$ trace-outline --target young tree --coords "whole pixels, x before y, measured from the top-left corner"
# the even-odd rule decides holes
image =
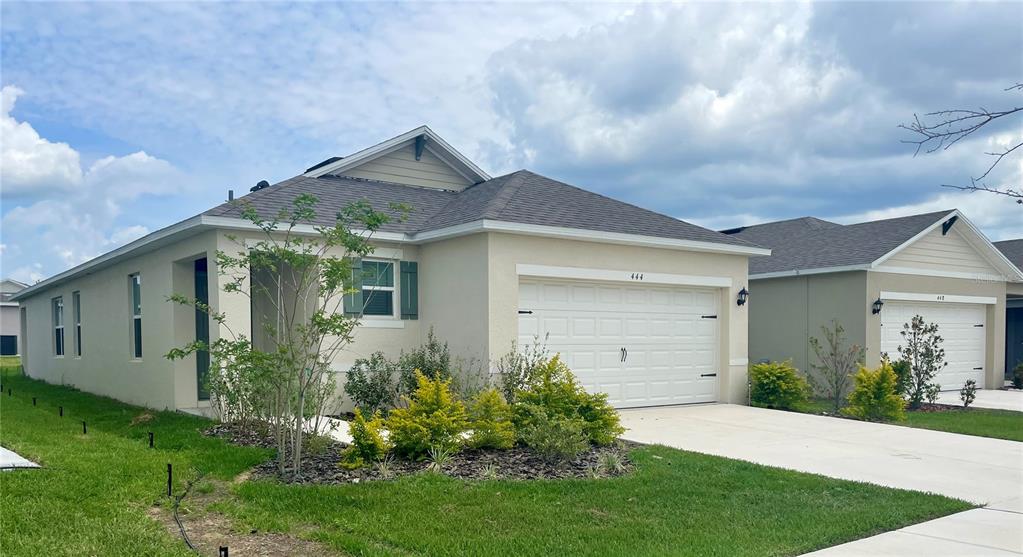
[[[198,306],[228,333],[209,344],[197,342],[172,350],[166,357],[174,359],[205,349],[210,355],[210,396],[227,419],[250,418],[268,424],[276,442],[278,469],[282,475],[294,477],[300,473],[304,427],[308,419],[322,415],[326,404],[332,399],[335,387],[330,365],[336,355],[351,342],[363,308],[344,308],[345,297],[356,293],[353,262],[372,253],[371,235],[396,215],[402,215],[409,209],[394,204],[388,214],[376,211],[366,202],[355,202],[338,211],[333,225],[315,225],[317,197],[303,193],[271,219],[263,218],[250,204],[239,203],[244,218],[258,227],[261,237],[253,243],[231,236],[239,248],[236,253],[216,252],[217,272],[226,279],[222,291],[241,294],[268,310],[259,330],[249,336],[229,329],[227,315],[179,294],[171,297],[172,302]],[[298,233],[298,225],[313,225],[314,234]]]
[[[905,345],[899,345],[898,350],[904,360],[909,363],[911,375],[907,395],[910,408],[915,409],[919,408],[929,391],[934,391],[932,380],[947,364],[944,359],[945,351],[941,346],[943,339],[938,333],[938,326],[934,323],[926,323],[920,314],[912,318],[911,322],[904,324],[904,329],[900,333],[905,341]]]
[[[844,329],[836,320],[832,320],[830,329],[826,326],[821,327],[825,343],[814,337],[810,337],[809,343],[816,356],[818,363],[810,366],[815,373],[810,375],[810,381],[815,390],[833,402],[833,409],[836,414],[841,410],[845,394],[849,387],[853,375],[864,361],[865,352],[863,347],[856,344],[846,347],[845,342]]]

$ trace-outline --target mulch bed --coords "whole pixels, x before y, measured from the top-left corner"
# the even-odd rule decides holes
[[[933,404],[924,402],[919,408],[911,410],[907,407],[907,412],[918,412],[925,413],[940,412],[961,411],[968,410],[961,405]]]
[[[557,464],[548,462],[527,447],[519,446],[506,450],[464,450],[451,456],[442,468],[442,474],[465,480],[507,479],[525,480],[544,479],[613,477],[627,473],[633,468],[626,451],[639,445],[621,440],[616,447],[592,447],[572,460]],[[395,479],[399,477],[428,472],[430,461],[415,461],[399,458],[389,459],[385,470],[379,465],[353,470],[348,470],[340,466],[341,454],[347,445],[336,441],[317,451],[305,451],[302,460],[302,475],[297,478],[280,478],[274,460],[259,464],[253,471],[254,477],[277,478],[290,483],[313,484],[336,484]],[[205,430],[206,435],[224,438],[232,444],[273,448],[275,444],[270,436],[231,424],[218,424]],[[606,453],[616,453],[623,466],[620,470],[607,470],[600,466],[601,457]]]

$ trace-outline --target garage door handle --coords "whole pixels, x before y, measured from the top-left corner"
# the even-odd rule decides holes
[[[518,314],[533,314],[533,311],[529,310],[520,310],[519,309]]]
[[[979,327],[981,328],[985,326],[982,324],[975,324],[974,327]]]
[[[983,367],[974,367],[973,370],[983,370]]]
[[[704,374],[701,374],[700,377],[716,377],[717,375],[717,373],[708,373]]]

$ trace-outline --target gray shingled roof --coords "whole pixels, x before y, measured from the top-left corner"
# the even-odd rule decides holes
[[[758,247],[742,238],[724,234],[603,196],[523,170],[470,186],[460,193],[346,177],[328,176],[313,178],[298,176],[239,198],[250,203],[264,216],[271,216],[289,205],[299,193],[313,194],[322,201],[316,224],[331,224],[335,211],[354,201],[366,199],[378,210],[383,210],[392,202],[408,203],[414,210],[405,222],[388,224],[381,230],[408,233],[438,229],[485,219],[508,222],[640,235],[750,247]],[[207,211],[205,215],[241,217],[238,206],[226,203]]]
[[[1023,271],[1023,239],[1015,239],[1013,240],[1009,240],[994,242],[993,245],[1000,251],[1015,265]]]
[[[842,225],[810,217],[769,223],[727,230],[730,235],[770,248],[772,252],[771,256],[750,258],[749,275],[869,264],[910,239],[952,211],[952,210],[848,225]]]

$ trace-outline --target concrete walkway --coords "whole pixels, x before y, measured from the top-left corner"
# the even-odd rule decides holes
[[[976,394],[976,398],[971,407],[1018,411],[1023,412],[1023,391],[1015,390],[978,390]],[[938,400],[940,404],[954,405],[958,406],[962,404],[958,391],[949,391],[947,392],[942,392]]]
[[[988,506],[825,550],[816,555],[1003,555],[1023,552],[1023,443],[881,424],[723,404],[707,405],[621,410],[622,423],[628,430],[624,438],[645,443],[654,443],[805,472],[899,488],[936,493]]]
[[[15,469],[26,468],[39,468],[39,465],[24,458],[14,452],[0,446],[0,470],[6,471]]]

